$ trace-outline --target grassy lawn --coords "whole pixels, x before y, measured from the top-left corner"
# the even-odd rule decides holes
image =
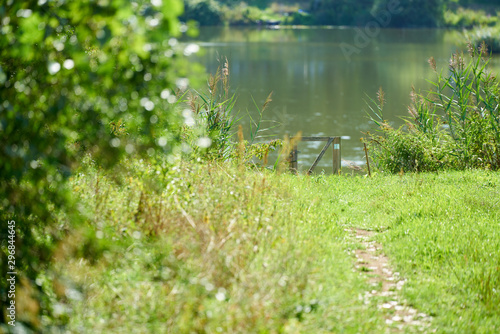
[[[251,333],[391,333],[391,325],[386,324],[387,311],[377,306],[384,301],[382,297],[366,300],[362,296],[373,288],[362,274],[354,270],[354,249],[362,247],[349,230],[354,227],[376,231],[374,238],[381,243],[393,266],[407,282],[398,294],[407,304],[433,317],[431,328],[439,333],[494,333],[500,329],[500,174],[491,172],[473,171],[434,174],[376,175],[371,179],[358,176],[296,176],[285,173],[258,172],[229,166],[187,164],[168,169],[142,162],[129,162],[126,169],[105,175],[90,165],[72,179],[73,191],[79,194],[82,206],[88,213],[86,227],[65,242],[56,253],[57,282],[66,285],[66,302],[60,306],[60,317],[69,317],[69,331],[84,333],[191,333]],[[403,332],[419,332],[419,327],[405,326]],[[90,235],[90,242],[81,245],[83,235]]]
[[[436,174],[418,174],[399,176],[377,176],[372,179],[342,177],[336,182],[330,179],[324,180],[321,189],[331,194],[337,194],[337,204],[329,210],[341,213],[338,220],[340,224],[350,225],[378,231],[377,240],[381,242],[395,269],[409,280],[401,293],[414,307],[434,317],[433,328],[442,333],[496,333],[500,327],[500,174],[483,171],[467,171]]]

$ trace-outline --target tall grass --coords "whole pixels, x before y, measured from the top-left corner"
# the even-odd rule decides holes
[[[368,133],[369,143],[373,151],[372,155],[380,168],[391,172],[408,171],[432,171],[442,169],[484,168],[496,170],[500,168],[500,128],[499,91],[497,77],[488,68],[489,59],[484,42],[479,49],[469,44],[469,56],[457,52],[451,57],[447,73],[437,71],[435,60],[431,57],[429,64],[436,74],[436,81],[429,81],[434,88],[422,94],[412,89],[411,97],[412,102],[408,109],[410,116],[405,118],[405,125],[396,130],[383,120],[383,105],[381,101],[373,102],[375,107],[370,106],[372,120],[379,126],[378,134]]]
[[[233,143],[231,139],[235,131],[234,127],[238,120],[238,113],[235,109],[236,96],[229,93],[229,65],[226,58],[221,68],[219,66],[214,74],[210,74],[208,81],[208,89],[206,92],[200,91],[193,91],[188,98],[188,103],[189,109],[185,109],[186,119],[189,119],[192,124],[187,124],[184,133],[185,140],[190,143],[196,151],[194,155],[198,156],[201,154],[211,159],[220,160],[225,160],[229,159],[233,148]]]
[[[67,329],[72,332],[113,333],[150,333],[154,332],[189,333],[244,333],[299,332],[319,333],[336,332],[355,333],[372,331],[385,332],[386,326],[382,314],[375,308],[357,297],[369,287],[353,269],[347,247],[353,247],[343,226],[336,223],[337,217],[329,211],[315,208],[331,205],[329,201],[321,202],[316,196],[314,182],[308,183],[308,178],[281,173],[249,171],[230,164],[190,163],[165,168],[145,162],[128,161],[126,170],[106,176],[97,174],[91,165],[72,181],[84,207],[98,208],[93,215],[96,220],[88,225],[101,246],[89,256],[64,257],[80,246],[69,239],[59,252],[61,275],[86,297],[80,300],[69,300],[63,304],[73,311]],[[95,198],[96,177],[107,191],[104,199]]]
[[[250,129],[249,140],[245,140],[241,124],[238,131],[236,125],[245,117],[240,115],[240,111],[235,109],[236,95],[230,93],[229,76],[229,63],[226,57],[221,67],[217,68],[215,74],[210,74],[207,83],[207,91],[201,91],[192,90],[188,96],[183,113],[185,120],[185,125],[182,132],[184,142],[190,149],[188,156],[195,159],[202,158],[213,161],[233,161],[257,166],[255,159],[260,160],[259,165],[267,165],[268,154],[282,147],[282,140],[273,140],[263,143],[263,139],[271,137],[270,131],[277,126],[272,121],[264,119],[264,112],[271,101],[272,92],[268,96],[261,108],[254,102],[259,117],[253,118],[247,110],[247,115],[250,122]]]
[[[422,331],[444,333],[496,333],[500,325],[500,283],[499,174],[485,171],[472,171],[432,174],[376,175],[372,178],[341,176],[309,176],[255,171],[225,163],[183,163],[173,166],[158,162],[129,160],[119,172],[104,174],[90,164],[79,171],[70,183],[89,219],[83,231],[73,231],[57,248],[51,274],[42,272],[36,282],[44,289],[51,289],[58,320],[67,332],[90,333],[218,333],[388,333],[390,329],[384,318],[394,316],[376,306],[397,298],[389,296],[366,298],[366,292],[381,288],[369,284],[353,270],[355,259],[352,253],[359,245],[348,235],[351,227],[375,230],[393,266],[405,281],[399,301],[433,317],[431,327]],[[57,332],[56,319],[50,317],[43,325],[44,332]],[[418,327],[405,323],[403,332],[418,332]]]

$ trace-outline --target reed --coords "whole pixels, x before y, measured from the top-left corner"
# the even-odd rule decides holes
[[[430,81],[432,86],[431,90],[421,93],[412,88],[411,94],[411,103],[408,109],[409,117],[405,117],[405,125],[395,130],[383,118],[383,103],[371,100],[369,117],[379,128],[376,134],[368,133],[368,141],[374,149],[374,159],[380,168],[391,172],[408,171],[432,171],[442,169],[483,168],[496,170],[500,168],[500,120],[499,107],[500,97],[497,78],[488,68],[489,60],[487,48],[484,42],[478,49],[469,43],[469,54],[457,53],[452,55],[449,64],[449,68],[443,75],[443,71],[438,72],[434,58],[429,59],[429,64],[436,74],[436,81]]]
[[[274,136],[271,131],[279,125],[276,121],[265,119],[263,114],[271,102],[272,92],[268,95],[261,108],[254,99],[257,117],[253,117],[247,109],[247,115],[250,125],[249,140],[244,140],[243,129],[240,124],[244,117],[239,116],[240,112],[235,107],[236,95],[230,93],[229,76],[229,63],[226,58],[214,74],[210,74],[207,84],[207,91],[192,90],[186,102],[188,109],[183,112],[188,114],[186,118],[190,121],[183,128],[183,139],[191,148],[190,157],[196,159],[201,158],[213,161],[232,161],[259,167],[266,167],[268,160],[268,155],[282,146],[282,140],[263,141]],[[200,139],[204,145],[200,145]]]

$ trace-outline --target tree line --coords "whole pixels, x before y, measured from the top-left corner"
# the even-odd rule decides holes
[[[249,0],[245,1],[223,0],[184,0],[185,11],[181,19],[197,21],[200,25],[216,25],[225,24],[236,25],[244,23],[250,24],[265,21],[273,14],[282,15],[279,19],[275,17],[276,21],[286,24],[327,25],[335,25],[356,26],[363,25],[373,20],[373,16],[389,7],[399,8],[399,12],[393,14],[389,23],[388,27],[436,27],[443,26],[444,11],[459,7],[485,8],[495,14],[493,8],[500,5],[500,0],[359,0],[355,1],[345,0],[308,0],[298,2],[294,0]],[[233,20],[234,16],[241,17],[247,16],[248,20]],[[240,15],[233,15],[236,10]]]

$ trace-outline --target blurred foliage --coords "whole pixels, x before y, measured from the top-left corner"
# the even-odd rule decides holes
[[[370,11],[373,5],[373,0],[361,1],[333,0],[312,0],[310,10],[314,17],[316,24],[323,25],[360,25],[374,18],[370,15]]]
[[[452,27],[465,28],[469,29],[478,26],[491,26],[496,24],[500,21],[497,12],[495,15],[491,15],[491,13],[486,14],[485,10],[476,10],[461,8],[461,7],[454,11],[450,10],[446,10],[444,14],[444,23],[446,27]]]
[[[312,25],[315,21],[314,22],[314,18],[311,14],[304,12],[298,12],[294,13],[290,16],[289,17],[286,22],[288,25],[288,23],[294,25]]]
[[[98,165],[105,168],[111,166],[123,156],[135,154],[146,156],[161,153],[167,155],[180,149],[179,138],[182,121],[172,107],[177,99],[175,92],[186,88],[189,83],[188,77],[196,68],[178,54],[190,55],[193,51],[192,46],[183,47],[175,37],[188,29],[177,20],[183,9],[181,0],[130,1],[126,0],[98,1],[91,0],[71,1],[41,0],[19,1],[8,0],[0,3],[0,210],[0,220],[15,219],[17,228],[16,266],[20,275],[28,278],[27,282],[32,285],[50,257],[54,243],[72,229],[82,216],[72,203],[71,192],[66,185],[66,181],[83,156],[88,153]],[[4,257],[6,249],[6,224],[2,223],[2,272],[7,272]],[[6,306],[6,280],[0,282],[0,298]],[[55,217],[62,208],[68,215]],[[50,308],[42,308],[42,314],[50,313]]]
[[[300,25],[330,25],[361,26],[378,22],[384,27],[439,27],[443,26],[454,27],[470,27],[480,24],[492,24],[497,21],[496,15],[491,15],[500,4],[498,1],[436,0],[364,0],[360,1],[340,0],[308,0],[304,1],[284,0],[278,2],[266,0],[235,1],[229,0],[184,0],[186,11],[183,20],[195,20],[201,25],[217,25],[221,24],[236,25],[246,25],[268,23],[274,24],[278,23]]]
[[[218,25],[222,23],[223,16],[220,5],[217,1],[213,0],[184,0],[184,12],[180,19],[186,21],[193,20],[197,22],[203,26]]]
[[[493,53],[500,53],[500,25],[497,25],[493,27],[477,27],[469,31],[464,32],[465,39],[477,47],[480,47],[483,43],[488,46],[489,50]]]
[[[389,10],[391,13],[390,21],[388,24],[389,27],[395,27],[399,28],[404,27],[436,27],[441,25],[443,20],[443,15],[446,0],[374,0],[373,12],[376,13],[382,10]],[[390,8],[394,8],[395,10],[390,10]]]
[[[435,27],[443,25],[443,14],[448,5],[456,3],[449,0],[367,0],[360,1],[340,0],[329,0],[289,1],[272,2],[267,0],[241,1],[217,0],[184,0],[186,7],[186,12],[182,20],[195,20],[201,25],[208,25],[227,24],[232,25],[272,23],[296,24],[305,25],[331,25],[360,26],[379,21],[379,15],[383,14],[384,27]],[[389,13],[388,17],[384,13]]]

